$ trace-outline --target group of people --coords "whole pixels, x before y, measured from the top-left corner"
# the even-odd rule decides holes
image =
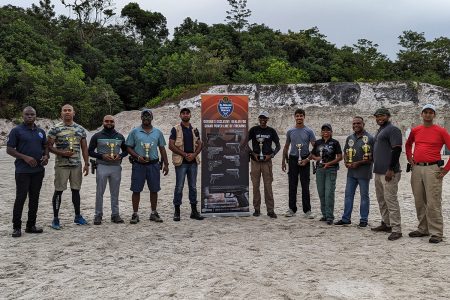
[[[150,109],[141,110],[141,125],[133,129],[126,138],[114,129],[114,118],[108,115],[103,118],[103,129],[92,136],[88,146],[86,138],[86,130],[74,121],[75,112],[73,106],[66,104],[61,109],[62,122],[57,124],[46,133],[35,124],[36,112],[31,106],[23,109],[23,123],[13,128],[8,137],[7,153],[16,158],[15,164],[16,196],[13,212],[13,237],[20,237],[22,233],[22,212],[27,195],[29,199],[28,219],[24,231],[28,233],[42,233],[43,229],[36,225],[39,196],[50,151],[55,155],[55,189],[52,200],[54,217],[51,226],[55,230],[61,229],[59,213],[63,193],[69,181],[75,213],[74,223],[81,225],[89,224],[80,213],[80,192],[83,175],[88,176],[89,168],[96,171],[96,193],[94,225],[100,225],[103,220],[103,197],[108,181],[111,195],[111,222],[124,223],[119,213],[119,190],[121,179],[121,162],[127,155],[132,164],[131,187],[133,212],[130,223],[138,224],[140,196],[146,182],[150,193],[151,212],[149,217],[150,221],[163,222],[157,210],[158,193],[160,189],[160,174],[167,175],[169,171],[168,157],[165,149],[166,143],[163,133],[152,125],[153,114]],[[299,180],[302,192],[302,208],[305,218],[313,219],[309,190],[311,166],[315,175],[322,216],[319,220],[331,225],[350,225],[356,189],[359,185],[361,195],[359,227],[367,227],[369,211],[369,183],[374,173],[375,188],[382,220],[380,225],[370,230],[390,233],[388,240],[396,240],[402,237],[400,208],[397,194],[401,171],[399,160],[403,144],[401,131],[390,122],[390,111],[381,107],[374,114],[379,128],[374,137],[364,129],[364,118],[357,116],[352,119],[353,133],[347,137],[344,148],[333,137],[332,125],[327,123],[321,126],[321,138],[317,140],[312,129],[304,124],[306,113],[302,108],[294,112],[295,126],[287,131],[282,157],[282,171],[288,171],[289,193],[288,210],[284,216],[293,217],[297,212],[297,193]],[[437,108],[427,103],[420,112],[424,124],[413,128],[405,146],[407,158],[412,171],[411,182],[419,224],[417,230],[410,232],[409,237],[430,236],[429,243],[440,243],[443,237],[442,196],[442,180],[450,169],[450,160],[445,166],[440,154],[443,144],[450,148],[450,136],[445,129],[433,123]],[[169,148],[172,152],[172,162],[175,167],[176,181],[173,199],[174,210],[173,221],[180,221],[183,188],[186,177],[189,185],[190,218],[198,220],[204,219],[197,209],[197,172],[203,145],[198,130],[190,124],[191,112],[187,107],[180,110],[180,123],[172,128],[169,139]],[[261,201],[260,182],[262,176],[267,214],[270,218],[277,218],[274,208],[272,159],[281,149],[279,137],[275,129],[268,126],[269,114],[264,111],[258,115],[259,124],[249,129],[247,146],[250,154],[251,166],[250,176],[253,184],[253,217],[261,216]],[[341,219],[335,222],[334,211],[336,181],[339,164],[342,159],[347,170],[344,206],[344,212]]]

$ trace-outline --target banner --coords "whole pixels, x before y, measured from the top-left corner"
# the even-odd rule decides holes
[[[237,215],[249,215],[249,157],[246,143],[248,131],[248,95],[201,94],[202,126],[202,139],[204,146],[202,153],[201,176],[201,211],[205,216],[212,215],[216,216]]]

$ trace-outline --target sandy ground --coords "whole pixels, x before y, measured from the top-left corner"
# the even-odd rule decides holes
[[[53,191],[53,159],[49,164],[42,189],[38,222],[46,231],[40,235],[24,234],[21,239],[10,238],[13,200],[15,193],[13,161],[1,148],[0,156],[0,299],[34,299],[38,298],[85,299],[111,298],[118,299],[157,299],[164,298],[203,299],[236,298],[259,299],[442,299],[450,297],[450,248],[447,240],[437,245],[429,244],[427,238],[410,239],[406,234],[416,226],[415,210],[409,182],[409,174],[403,173],[399,189],[404,237],[394,243],[387,240],[388,234],[371,232],[369,228],[329,226],[317,220],[308,220],[300,216],[285,218],[282,214],[286,211],[288,190],[287,175],[281,171],[281,155],[276,156],[274,190],[278,219],[273,220],[266,216],[211,218],[201,221],[190,220],[187,200],[182,207],[182,222],[172,222],[172,195],[174,184],[174,170],[163,180],[160,194],[159,211],[164,220],[162,224],[149,223],[148,219],[149,209],[148,192],[143,192],[141,206],[141,223],[132,226],[128,222],[132,212],[129,189],[131,168],[129,162],[124,162],[123,178],[120,196],[121,214],[126,220],[126,224],[112,224],[109,220],[110,211],[109,196],[105,196],[104,212],[107,218],[101,226],[78,226],[73,223],[73,208],[68,192],[64,192],[60,218],[64,228],[60,231],[54,231],[49,227],[52,218],[51,199]],[[95,176],[89,175],[82,184],[82,212],[91,222],[94,214]],[[342,215],[346,171],[341,167],[336,190],[336,219]],[[450,217],[450,176],[444,180],[443,204],[446,227],[444,235],[449,236]],[[380,218],[372,182],[370,226],[378,226]],[[313,212],[318,216],[319,204],[313,176],[311,183]],[[357,199],[352,222],[358,223],[359,200]]]

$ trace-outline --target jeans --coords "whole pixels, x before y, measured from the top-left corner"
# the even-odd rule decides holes
[[[21,220],[24,204],[28,195],[29,200],[28,207],[28,217],[26,226],[29,227],[35,226],[38,208],[39,198],[41,188],[45,172],[44,171],[36,173],[15,173],[16,189],[16,198],[14,203],[13,214],[13,227],[19,229],[21,228],[22,221]]]
[[[337,174],[337,167],[326,168],[318,168],[316,175],[316,182],[318,193],[320,199],[321,209],[322,216],[327,220],[334,220],[334,213],[335,193]]]
[[[197,191],[196,187],[197,171],[197,164],[193,163],[189,164],[184,163],[181,165],[175,167],[176,179],[176,187],[175,185],[173,204],[176,205],[181,205],[182,201],[183,189],[184,187],[185,177],[187,177],[189,189],[189,200],[191,204],[197,204]]]
[[[302,190],[302,207],[304,213],[311,211],[310,196],[309,186],[310,180],[310,165],[309,161],[305,166],[298,166],[298,158],[290,155],[288,164],[289,168],[288,174],[289,188],[289,208],[296,213],[297,209],[297,192],[299,176]]]
[[[345,191],[344,212],[342,218],[343,222],[351,222],[351,216],[353,208],[355,194],[358,184],[360,188],[361,201],[360,206],[360,222],[368,222],[369,209],[370,205],[369,194],[369,187],[370,179],[357,178],[348,176],[347,179]]]

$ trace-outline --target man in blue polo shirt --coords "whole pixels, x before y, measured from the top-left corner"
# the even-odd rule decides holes
[[[48,162],[48,149],[45,131],[35,125],[36,111],[31,107],[26,107],[23,111],[23,123],[12,129],[8,137],[7,146],[7,153],[16,158],[15,165],[16,197],[13,212],[13,230],[12,237],[21,237],[22,214],[25,201],[28,194],[29,202],[28,218],[25,232],[30,233],[42,233],[43,229],[36,226],[36,222],[39,199],[40,192],[45,172],[44,167]]]
[[[153,115],[151,109],[144,109],[141,113],[141,118],[142,122],[141,126],[134,128],[128,135],[126,142],[128,152],[133,159],[131,182],[132,199],[133,213],[130,223],[136,225],[139,221],[138,210],[139,208],[140,196],[146,180],[150,193],[150,198],[151,208],[150,221],[163,222],[157,211],[157,194],[160,190],[160,169],[158,151],[159,150],[163,160],[163,173],[165,177],[168,173],[168,160],[166,151],[164,147],[166,144],[163,134],[159,129],[152,126]]]

